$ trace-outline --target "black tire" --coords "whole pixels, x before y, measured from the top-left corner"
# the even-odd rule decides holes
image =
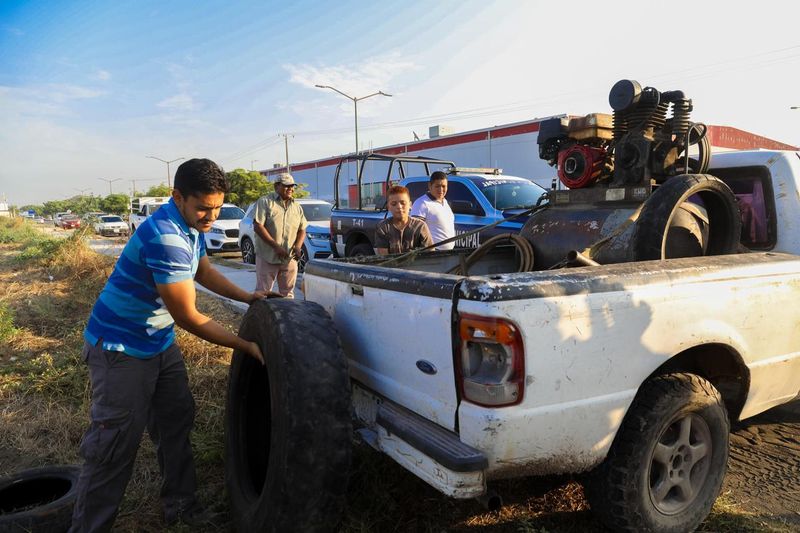
[[[706,518],[719,494],[727,467],[730,425],[726,409],[719,393],[710,382],[694,374],[678,373],[654,377],[643,384],[624,419],[605,461],[590,476],[586,484],[586,495],[593,511],[606,525],[615,531],[674,533],[692,531]]]
[[[80,472],[80,466],[47,466],[23,471],[0,479],[0,532],[14,532],[33,531],[39,533],[62,533],[69,528],[76,496],[77,483]]]
[[[368,242],[362,242],[355,245],[351,250],[349,254],[350,257],[362,257],[371,256],[375,255],[373,248]]]
[[[322,307],[312,302],[276,298],[259,301],[251,305],[242,322],[240,335],[259,344],[265,357],[266,366],[239,352],[234,352],[230,372],[226,417],[226,482],[231,504],[231,513],[236,529],[241,532],[330,531],[335,529],[342,516],[351,459],[352,427],[350,405],[350,385],[347,364],[334,324]]]
[[[303,244],[301,250],[300,258],[298,260],[298,272],[303,274],[305,267],[309,260],[308,252],[305,244]]]
[[[242,259],[243,263],[251,264],[255,264],[256,260],[255,250],[253,241],[247,237],[242,237],[241,248]]]
[[[636,224],[632,238],[632,260],[656,260],[669,258],[667,247],[669,228],[679,209],[690,197],[696,195],[701,198],[708,216],[708,235],[705,249],[699,255],[719,255],[737,253],[741,231],[741,218],[735,195],[726,184],[714,176],[702,174],[685,174],[670,178],[657,188],[645,203]]]

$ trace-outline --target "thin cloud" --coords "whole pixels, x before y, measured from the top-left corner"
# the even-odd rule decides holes
[[[356,97],[365,95],[379,90],[390,91],[392,80],[418,68],[412,61],[402,59],[398,54],[392,54],[373,57],[357,64],[340,65],[286,64],[282,66],[289,74],[289,81],[313,89],[317,84],[333,86],[346,93]]]
[[[65,84],[53,84],[46,87],[47,94],[45,97],[61,103],[73,100],[91,99],[100,97],[106,95],[108,91],[94,89],[77,85]]]
[[[15,27],[7,26],[6,28],[5,26],[5,31],[10,34],[16,36],[21,36],[25,35],[25,33],[22,29]]]
[[[0,108],[6,113],[12,113],[16,115],[36,116],[67,116],[73,114],[67,104],[73,101],[99,98],[107,94],[107,92],[76,85],[62,84],[37,85],[15,87],[9,86],[0,86]]]
[[[183,65],[176,63],[169,63],[166,68],[174,84],[182,91],[184,91],[190,87],[191,83],[190,77],[191,71]]]
[[[191,111],[195,109],[196,105],[192,96],[186,93],[180,93],[158,102],[157,107],[175,111]]]
[[[93,79],[100,81],[108,81],[112,78],[111,73],[103,69],[98,69],[92,76]]]

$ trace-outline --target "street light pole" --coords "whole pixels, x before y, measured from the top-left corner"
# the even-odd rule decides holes
[[[347,94],[332,86],[315,84],[315,87],[323,89],[330,89],[353,101],[354,105],[355,135],[356,148],[355,153],[357,156],[359,152],[358,133],[358,116],[357,105],[358,101],[367,99],[368,98],[379,95],[387,97],[392,97],[392,95],[380,91],[361,97],[354,97]]]
[[[155,156],[150,155],[145,158],[150,158],[158,160],[164,163],[166,163],[167,167],[167,178],[168,188],[171,189],[171,180],[170,169],[169,165],[174,162],[185,159],[184,157],[180,157],[169,161],[163,159]]]
[[[112,183],[121,180],[121,178],[108,179],[106,178],[97,178],[100,180],[107,182],[109,186],[109,195],[113,194],[112,193]]]

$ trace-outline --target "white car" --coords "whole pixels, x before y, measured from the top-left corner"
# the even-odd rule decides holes
[[[214,253],[239,251],[239,224],[245,214],[243,210],[233,204],[223,204],[219,216],[216,221],[212,224],[212,228],[204,234],[206,246],[206,253],[210,256]]]
[[[101,215],[98,218],[93,227],[96,233],[103,236],[119,236],[126,235],[130,232],[128,226],[119,215]]]
[[[330,221],[332,204],[322,200],[305,198],[295,200],[301,205],[308,224],[299,262],[298,267],[299,272],[303,272],[308,260],[314,258],[326,258],[332,255],[330,244]],[[255,250],[254,246],[255,238],[253,227],[253,214],[255,207],[255,202],[249,206],[245,216],[239,224],[239,245],[241,249],[243,263],[255,264]]]

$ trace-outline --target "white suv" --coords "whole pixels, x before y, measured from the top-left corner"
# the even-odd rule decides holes
[[[239,251],[239,223],[245,214],[243,210],[233,204],[223,204],[219,216],[208,232],[204,233],[207,255],[211,256],[214,253]]]

